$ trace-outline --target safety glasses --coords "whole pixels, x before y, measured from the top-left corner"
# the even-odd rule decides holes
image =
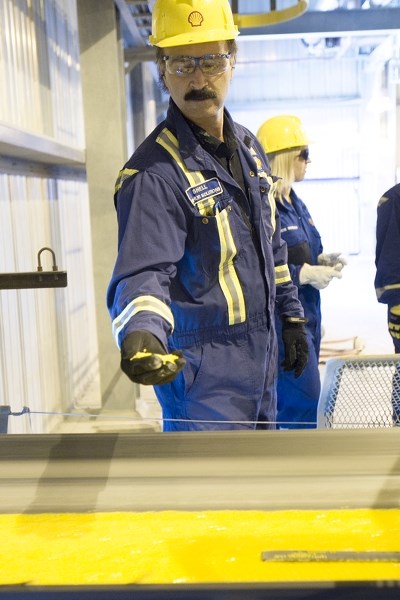
[[[310,161],[309,160],[309,148],[307,147],[300,151],[300,153],[296,156],[306,162]]]
[[[198,66],[204,75],[213,76],[224,73],[228,68],[231,55],[230,53],[221,53],[217,54],[209,54],[198,57],[186,56],[163,56],[162,59],[165,63],[167,72],[172,75],[185,76],[192,74]]]

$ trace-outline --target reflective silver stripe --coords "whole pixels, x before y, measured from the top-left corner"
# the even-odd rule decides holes
[[[287,264],[283,265],[277,266],[275,268],[275,283],[276,285],[280,285],[291,281],[291,277],[289,269]]]
[[[396,289],[400,289],[400,283],[398,284],[394,284],[382,287],[383,288],[376,288],[376,295],[378,300],[381,298],[385,291],[393,290]]]
[[[388,197],[382,196],[379,201],[378,204],[378,209],[382,204],[386,203],[389,199]]]
[[[174,320],[172,312],[166,304],[154,296],[147,295],[145,296],[140,296],[131,301],[117,317],[112,321],[112,331],[117,344],[119,347],[118,336],[120,332],[134,315],[141,311],[147,311],[155,313],[159,315],[167,321],[171,325],[172,331],[174,327]]]
[[[131,176],[139,172],[137,169],[130,169],[126,168],[121,170],[120,170],[115,186],[115,192],[116,192],[121,188],[124,181]]]
[[[237,252],[229,222],[227,211],[223,211],[215,215],[219,235],[221,252],[219,267],[219,283],[226,300],[228,309],[228,321],[230,325],[246,321],[246,310],[243,292],[240,282],[233,264],[233,260]],[[179,150],[179,144],[177,139],[166,127],[157,138],[157,142],[165,148],[176,162],[186,177],[191,187],[197,185],[205,181],[203,174],[199,171],[189,171],[186,167],[181,157]],[[205,216],[209,216],[213,214],[213,207],[216,201],[212,197],[196,203],[200,213]]]

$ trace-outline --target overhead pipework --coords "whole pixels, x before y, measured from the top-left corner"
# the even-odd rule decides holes
[[[305,13],[309,6],[308,0],[298,0],[289,5],[286,0],[265,0],[265,9],[263,12],[251,13],[240,13],[239,0],[232,0],[231,4],[235,23],[243,33],[246,33],[246,28],[254,28],[274,25],[288,21],[298,17]]]
[[[400,0],[230,0],[235,22],[241,32],[243,40],[252,36],[297,35],[302,37],[318,33],[330,40],[339,40],[345,32],[357,35],[364,31],[378,33],[384,31],[395,30],[400,16]],[[151,16],[155,0],[113,0],[120,16],[126,66],[126,72],[130,71],[136,64],[155,60],[155,49],[149,45],[149,36],[151,32]],[[340,52],[339,46],[333,49]],[[332,51],[333,47],[326,50]]]
[[[125,48],[126,71],[129,72],[138,62],[153,61],[155,57],[155,51],[149,44],[148,38],[151,32],[151,16],[154,0],[143,2],[139,0],[115,0],[115,4],[120,14]],[[309,0],[272,0],[263,0],[262,4],[263,10],[259,12],[260,3],[253,4],[254,10],[248,13],[241,12],[242,8],[239,4],[239,0],[230,0],[235,23],[245,35],[247,29],[256,29],[289,21],[304,14],[308,10]],[[248,2],[243,7],[249,8]]]
[[[262,11],[258,10],[259,2],[252,5],[256,9],[251,12],[243,12],[242,8],[239,4],[239,0],[231,0],[231,5],[236,25],[241,29],[263,27],[288,21],[302,15],[307,11],[309,4],[309,0],[263,0],[262,5]],[[154,0],[148,0],[146,3],[139,0],[114,0],[128,31],[128,35],[132,38],[133,45],[138,46],[148,43],[148,38],[151,32],[151,16]],[[248,9],[250,5],[248,1],[242,6]]]

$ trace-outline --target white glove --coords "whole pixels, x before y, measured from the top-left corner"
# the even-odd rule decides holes
[[[323,253],[318,256],[318,264],[323,266],[327,266],[334,267],[340,271],[347,263],[346,257],[342,256],[340,252],[334,253]]]
[[[335,267],[318,265],[316,266],[304,263],[299,272],[299,281],[301,285],[309,284],[318,289],[322,289],[326,288],[333,278],[342,278],[341,270]]]

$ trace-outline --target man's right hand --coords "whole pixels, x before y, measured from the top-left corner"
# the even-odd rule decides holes
[[[139,330],[128,334],[121,344],[121,369],[133,382],[145,385],[158,385],[171,382],[182,369],[186,362],[180,351],[175,351],[171,354],[167,354],[165,349],[157,338],[152,334],[145,330]]]

